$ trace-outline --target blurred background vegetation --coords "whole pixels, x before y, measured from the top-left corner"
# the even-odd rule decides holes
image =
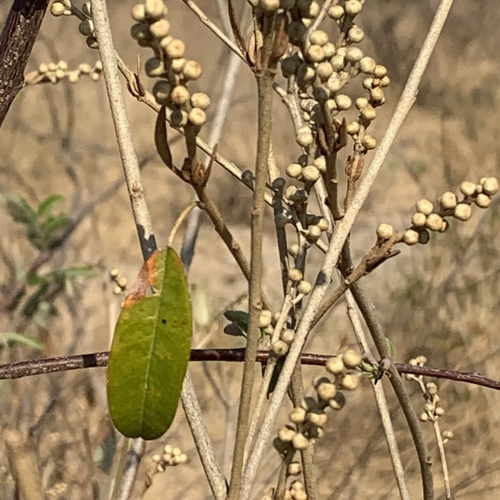
[[[67,82],[26,87],[17,98],[0,133],[0,182],[2,233],[0,240],[0,363],[38,357],[107,350],[120,303],[107,274],[113,266],[132,281],[142,262],[116,146],[103,83],[82,78],[75,86]],[[408,225],[414,202],[425,196],[432,200],[466,180],[499,174],[500,98],[500,13],[497,0],[457,1],[431,62],[413,110],[406,121],[352,234],[352,250],[359,257],[374,241],[377,223],[388,222],[401,229]],[[497,311],[499,307],[499,235],[498,201],[486,212],[477,209],[468,224],[453,223],[448,233],[433,236],[429,245],[406,249],[363,280],[401,363],[423,353],[432,366],[478,372],[500,379]],[[106,414],[105,370],[94,370],[0,382],[0,428],[18,431],[26,438],[35,469],[47,498],[106,498],[117,441]],[[318,442],[319,490],[325,499],[397,498],[397,491],[381,428],[367,383],[349,398],[346,409],[329,420],[325,437]],[[456,436],[447,445],[452,488],[458,499],[493,498],[500,493],[500,397],[492,391],[450,382],[439,382],[445,414],[440,424]],[[358,22],[369,36],[363,47],[387,67],[393,83],[374,130],[380,139],[439,2],[435,0],[370,0]],[[205,219],[190,275],[197,323],[194,346],[241,346],[240,340],[222,335],[223,312],[240,299],[246,287],[235,265]],[[173,222],[192,197],[190,190],[162,166],[153,148],[154,113],[128,96],[127,105],[157,239],[163,245]],[[239,367],[210,363],[190,367],[217,452],[226,473],[230,465],[240,372]],[[154,467],[150,457],[168,443],[181,447],[190,462],[157,475],[145,498],[154,499],[169,486],[168,498],[208,498],[208,488],[181,410],[172,428],[162,440],[149,444],[136,490],[139,498]],[[221,68],[229,53],[181,2],[168,2],[173,31],[186,41],[189,55],[202,63],[205,75],[196,83],[215,102],[223,90],[224,78]],[[250,71],[242,67],[219,152],[244,169],[253,167],[255,148],[255,85]],[[28,70],[42,63],[65,60],[71,68],[83,62],[95,65],[98,53],[87,48],[74,19],[46,16]],[[244,248],[248,248],[250,193],[218,168],[209,182],[211,190]],[[127,63],[134,68],[137,54],[147,57],[129,36],[131,2],[119,1],[109,5],[116,46]],[[312,337],[307,350],[332,354],[350,329],[341,303]],[[290,124],[284,107],[275,99],[274,144],[278,163],[283,169],[299,152],[290,139]],[[418,465],[406,427],[395,402],[390,401],[412,492],[419,497]],[[266,288],[279,305],[279,268],[271,223],[265,237]],[[0,498],[13,498],[14,487],[3,444],[0,440]],[[261,475],[257,499],[272,483],[279,456],[271,452]],[[426,430],[435,466],[437,492],[443,492],[431,426]],[[220,20],[215,3],[203,0],[198,3],[216,23]],[[24,296],[15,295],[29,270]],[[6,17],[9,4],[0,5],[0,24]],[[305,369],[306,385],[319,371]],[[423,403],[415,384],[414,401],[417,408]]]

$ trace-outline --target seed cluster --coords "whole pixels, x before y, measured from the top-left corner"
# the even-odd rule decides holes
[[[275,447],[284,456],[292,450],[302,450],[307,448],[318,438],[322,437],[324,433],[324,427],[328,418],[327,409],[341,410],[344,406],[346,399],[343,390],[354,390],[358,387],[360,374],[358,368],[362,361],[361,355],[356,350],[348,349],[343,353],[330,358],[325,364],[328,375],[320,377],[314,384],[316,397],[310,397],[305,399],[302,405],[294,408],[289,415],[290,423],[280,428],[274,442]],[[297,471],[296,476],[301,472],[295,466],[290,470]]]
[[[202,74],[202,67],[198,61],[187,59],[185,43],[180,38],[174,38],[171,34],[171,25],[167,18],[168,11],[167,7],[162,0],[145,0],[144,3],[137,4],[132,7],[131,16],[136,22],[131,29],[131,35],[141,47],[150,47],[154,52],[154,56],[148,59],[145,64],[145,70],[147,75],[152,78],[159,78],[153,88],[153,94],[158,104],[168,107],[172,112],[171,119],[172,125],[184,128],[188,123],[196,127],[200,127],[207,121],[206,110],[210,104],[210,99],[207,94],[199,92],[190,93],[187,86],[190,81],[197,80]]]
[[[461,221],[466,221],[472,216],[472,205],[485,209],[490,206],[492,197],[497,194],[500,188],[499,181],[494,177],[483,177],[476,183],[469,181],[463,181],[459,188],[460,196],[448,190],[440,196],[436,205],[427,199],[420,199],[415,206],[415,212],[411,219],[411,226],[402,233],[401,241],[408,245],[425,244],[430,240],[430,232],[444,232],[449,228],[448,216]],[[376,230],[378,240],[382,242],[392,237],[395,231],[391,225],[382,222]]]
[[[111,280],[115,285],[112,292],[116,295],[120,295],[124,293],[127,287],[128,280],[125,276],[121,275],[117,268],[110,269],[109,275]]]
[[[186,454],[182,453],[181,449],[178,447],[173,447],[170,445],[166,445],[163,450],[163,454],[156,454],[152,456],[152,461],[156,464],[156,472],[163,472],[169,467],[178,465],[182,463],[186,463],[188,459]]]
[[[25,79],[26,85],[32,85],[43,82],[50,82],[55,84],[62,80],[66,79],[71,83],[77,83],[81,76],[88,76],[94,81],[99,80],[103,69],[101,61],[97,61],[92,67],[90,64],[84,63],[79,64],[77,68],[72,70],[68,66],[68,62],[61,60],[56,63],[52,62],[47,64],[43,63],[39,65],[38,69],[26,75]]]

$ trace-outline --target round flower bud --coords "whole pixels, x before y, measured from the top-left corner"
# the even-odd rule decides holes
[[[311,130],[308,126],[303,126],[299,128],[299,129],[296,136],[296,142],[300,145],[298,146],[306,147],[310,146],[313,143],[314,139]]]
[[[318,411],[316,412],[309,412],[307,415],[307,420],[313,424],[319,427],[321,427],[325,425],[328,419],[328,417],[324,411]]]
[[[171,86],[169,82],[165,80],[158,80],[153,87],[153,94],[158,104],[163,105],[161,106],[166,106],[169,101],[171,90]]]
[[[292,443],[294,449],[297,450],[303,450],[309,447],[310,443],[307,437],[305,437],[302,433],[298,432],[293,436]]]
[[[351,107],[352,103],[351,99],[346,95],[340,94],[335,97],[335,102],[339,110],[347,110]]]
[[[196,92],[191,95],[190,100],[192,106],[195,107],[199,108],[203,110],[207,109],[210,105],[210,99],[208,95],[204,93],[200,92]]]
[[[337,375],[343,372],[345,368],[345,365],[343,360],[341,356],[333,356],[327,360],[325,364],[326,370],[332,374]]]
[[[175,127],[184,127],[188,122],[188,114],[186,111],[182,110],[175,108],[177,109],[173,109],[170,117],[171,121],[171,124]]]
[[[443,222],[440,230],[438,231],[442,233],[443,233],[447,231],[449,227],[449,224],[447,220],[443,218]]]
[[[312,32],[309,37],[309,40],[312,45],[316,45],[323,46],[329,41],[329,38],[326,32],[322,30],[319,29]]]
[[[121,289],[125,289],[127,286],[127,278],[124,276],[120,276],[116,278],[116,283]]]
[[[491,203],[491,198],[487,194],[481,193],[479,194],[478,194],[475,200],[475,203],[478,207],[483,208],[487,208]]]
[[[339,77],[337,73],[333,73],[329,79],[328,80],[326,84],[327,89],[333,94],[334,94],[343,87],[343,83]]]
[[[466,221],[467,220],[471,217],[472,213],[472,209],[471,208],[468,204],[464,203],[458,203],[455,208],[454,211],[453,216],[457,219],[462,221]]]
[[[377,144],[376,139],[372,136],[368,134],[365,134],[361,142],[363,147],[367,150],[371,150],[375,148]]]
[[[327,382],[321,382],[316,388],[317,393],[319,398],[324,401],[327,401],[335,396],[336,392],[336,388],[335,384]]]
[[[285,198],[291,201],[292,201],[298,190],[298,188],[297,187],[292,185],[292,186],[287,187],[286,191],[285,192]]]
[[[188,90],[185,86],[181,85],[178,85],[172,89],[171,96],[172,102],[179,105],[185,104],[189,99],[190,98],[190,94]]]
[[[475,194],[476,188],[476,184],[473,183],[469,181],[463,181],[460,186],[460,190],[464,196],[471,196]]]
[[[365,97],[360,97],[355,100],[355,105],[358,110],[361,110],[369,106],[370,105],[368,99]]]
[[[280,334],[280,339],[285,342],[289,345],[292,343],[295,337],[295,332],[291,329],[284,329]]]
[[[192,108],[190,112],[189,111],[188,119],[192,124],[198,127],[200,127],[206,123],[207,121],[207,114],[202,109],[198,108]]]
[[[366,77],[365,79],[364,77],[362,84],[363,88],[367,90],[371,90],[374,86],[374,78],[372,77]]]
[[[53,16],[58,17],[64,15],[66,8],[61,2],[53,2],[51,5],[50,11]]]
[[[437,417],[442,416],[445,412],[444,408],[440,406],[439,406],[435,408],[434,412]]]
[[[361,42],[364,38],[364,31],[360,28],[356,26],[352,26],[354,27],[350,28],[347,34],[348,39],[353,43],[357,43]]]
[[[303,22],[299,21],[294,21],[289,24],[287,28],[287,32],[292,42],[296,42],[301,40],[305,36],[307,29]]]
[[[188,60],[185,64],[183,68],[183,73],[185,77],[191,80],[195,80],[199,78],[201,76],[202,72],[202,68],[200,64],[196,61],[194,60]]]
[[[321,230],[317,225],[310,225],[308,228],[307,237],[308,241],[313,242],[317,241],[321,236],[322,231]]]
[[[358,0],[347,0],[344,6],[345,11],[348,15],[353,16],[353,17],[361,12],[362,8],[362,3]]]
[[[147,24],[141,23],[136,23],[131,26],[130,32],[131,36],[133,39],[138,41],[148,39],[149,33],[149,28]]]
[[[300,248],[298,244],[293,244],[289,247],[288,252],[292,257],[297,257],[300,251]]]
[[[381,78],[379,83],[380,87],[386,87],[390,85],[390,79],[387,75],[382,78]]]
[[[287,475],[292,476],[297,476],[301,474],[302,472],[302,467],[300,463],[298,462],[291,462],[287,467]]]
[[[373,106],[369,105],[360,110],[360,114],[364,119],[368,121],[372,121],[376,118],[377,114],[377,113]]]
[[[488,195],[491,196],[495,195],[499,190],[500,189],[499,182],[495,177],[491,177],[487,178],[481,183],[483,188],[483,192]]]
[[[307,413],[305,409],[301,407],[296,407],[290,412],[289,416],[289,420],[294,423],[296,424],[300,424],[304,422],[305,422],[306,416]]]
[[[285,443],[291,442],[296,433],[294,429],[289,426],[285,426],[281,428],[280,428],[278,432],[278,436],[281,441]]]
[[[429,421],[429,417],[427,413],[422,413],[420,416],[420,420],[423,422],[425,422]]]
[[[168,42],[168,44],[162,46],[166,55],[172,59],[179,58],[183,58],[185,51],[185,45],[183,41],[179,39],[174,38]]]
[[[421,199],[415,204],[416,211],[425,215],[430,215],[433,211],[434,208],[432,203],[429,200],[425,199]]]
[[[172,59],[170,64],[171,64],[172,71],[178,74],[182,72],[183,69],[186,62],[186,58],[180,58],[176,59]]]
[[[80,63],[78,67],[78,71],[82,74],[87,75],[91,73],[92,69],[90,65],[86,63]]]
[[[287,57],[281,61],[281,68],[283,76],[287,78],[295,74],[303,60],[295,54],[294,55]]]
[[[161,19],[149,25],[149,31],[153,37],[159,40],[165,37],[169,34],[170,28],[170,22],[165,19]]]
[[[167,8],[162,0],[145,0],[144,4],[145,6],[145,13],[148,18],[152,20],[160,19],[163,16],[167,14]]]
[[[335,5],[331,7],[330,7],[328,11],[328,16],[334,20],[338,21],[339,20],[343,17],[344,13],[344,8],[340,5]]]
[[[370,89],[370,99],[375,103],[379,103],[384,101],[385,97],[383,89],[379,87],[375,87],[375,88]]]
[[[271,347],[274,354],[279,357],[286,355],[289,349],[289,345],[287,343],[280,339],[279,339],[274,342],[273,343]]]
[[[86,38],[86,44],[89,48],[93,49],[97,49],[99,46],[96,38],[92,36],[90,36]],[[138,43],[141,44],[140,40],[138,40]]]
[[[442,217],[435,213],[431,213],[431,214],[427,216],[425,226],[432,231],[440,231],[443,225],[443,221]]]
[[[303,274],[299,269],[295,268],[290,268],[288,274],[290,276],[288,276],[291,281],[296,283],[300,282],[303,278]]]
[[[264,329],[271,325],[272,317],[270,313],[270,311],[264,310],[260,313],[259,320],[259,327],[260,329]]]
[[[343,376],[340,381],[340,385],[345,389],[350,390],[354,390],[358,387],[359,383],[359,376],[356,374],[352,374],[350,373]]]
[[[452,209],[456,207],[457,203],[457,199],[456,195],[452,192],[446,192],[440,197],[439,202],[440,206],[444,209]]]
[[[374,59],[370,57],[366,56],[360,60],[359,64],[360,70],[364,73],[368,74],[372,74],[376,66],[376,63]]]
[[[295,163],[291,163],[286,167],[285,172],[288,176],[292,178],[299,178],[302,172],[302,166],[299,164]]]
[[[145,7],[143,3],[141,3],[133,6],[131,10],[131,16],[135,21],[140,22],[145,20]]]
[[[320,11],[320,7],[319,3],[315,0],[297,0],[297,6],[300,10],[303,18],[312,19],[318,16]]]
[[[123,290],[119,285],[115,285],[113,288],[113,293],[114,295],[118,295],[122,294]]]
[[[310,282],[302,280],[298,285],[297,288],[297,292],[301,294],[306,295],[310,293],[312,289],[312,285]]]
[[[338,390],[334,398],[328,401],[328,405],[333,409],[338,411],[342,409],[345,405],[345,397],[343,393],[339,391]]]
[[[326,59],[332,58],[336,51],[335,46],[333,43],[329,42],[322,47]]]
[[[418,243],[419,238],[419,234],[416,230],[409,229],[404,232],[403,237],[403,241],[408,245],[414,245]]]
[[[426,225],[427,217],[427,216],[419,212],[418,212],[413,215],[411,220],[412,224],[415,228],[422,228]]]
[[[355,121],[348,123],[346,130],[348,132],[346,133],[352,136],[358,134],[360,130],[360,126],[359,122]]]
[[[357,351],[353,349],[349,349],[342,355],[342,359],[344,363],[347,368],[355,368],[359,366],[362,360],[362,358],[361,354]]]
[[[383,78],[387,73],[387,69],[385,66],[381,65],[376,65],[373,71],[373,75],[377,78]]]
[[[419,232],[419,236],[418,241],[420,244],[426,244],[428,243],[430,239],[430,235],[428,231],[424,229]]]
[[[378,227],[376,231],[377,237],[381,239],[382,240],[388,240],[394,233],[394,228],[390,225],[385,223],[381,223]]]
[[[277,11],[280,7],[280,0],[260,0],[260,5],[262,9],[266,12],[273,12]]]
[[[321,231],[326,231],[329,229],[330,225],[329,220],[326,218],[322,217],[317,223],[317,227],[319,227]]]
[[[145,70],[146,74],[150,77],[157,77],[163,75],[165,72],[165,68],[163,62],[159,58],[153,57],[147,60],[145,64]]]
[[[317,181],[320,177],[320,173],[318,169],[313,165],[308,165],[302,169],[302,178],[305,182],[309,182],[313,183]]]
[[[334,70],[330,62],[325,61],[319,63],[316,69],[316,72],[319,78],[323,81],[325,81],[329,79],[332,75]]]
[[[333,56],[330,60],[330,62],[332,66],[335,71],[340,71],[344,69],[346,65],[346,62],[345,55],[337,53],[337,54]]]
[[[307,59],[311,62],[316,63],[321,62],[324,58],[324,52],[321,46],[319,45],[310,45],[306,50],[305,55]]]
[[[94,25],[93,21],[89,19],[86,19],[80,23],[78,28],[80,33],[85,36],[89,36],[93,35],[94,31]]]
[[[317,168],[320,173],[325,173],[326,171],[326,160],[324,156],[319,156],[313,161],[313,165]]]
[[[361,60],[363,56],[363,54],[362,50],[357,47],[349,47],[346,52],[346,60],[353,64]]]

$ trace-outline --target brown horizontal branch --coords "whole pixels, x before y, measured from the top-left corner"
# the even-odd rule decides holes
[[[103,367],[107,366],[109,357],[109,351],[91,353],[23,361],[0,365],[0,379],[16,379],[30,376],[88,368]],[[472,384],[493,389],[500,390],[500,381],[488,378],[476,373],[456,371],[447,369],[396,363],[395,365],[399,373],[445,379]],[[234,349],[192,349],[190,361],[207,361],[244,362],[245,348],[238,348]],[[301,365],[323,366],[330,356],[321,354],[303,353],[301,357]],[[269,351],[257,351],[256,362],[267,363]]]

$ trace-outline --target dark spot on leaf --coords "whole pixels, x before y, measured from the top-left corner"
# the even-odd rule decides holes
[[[166,319],[162,319],[161,321],[163,322],[161,323],[165,325],[167,323]]]

